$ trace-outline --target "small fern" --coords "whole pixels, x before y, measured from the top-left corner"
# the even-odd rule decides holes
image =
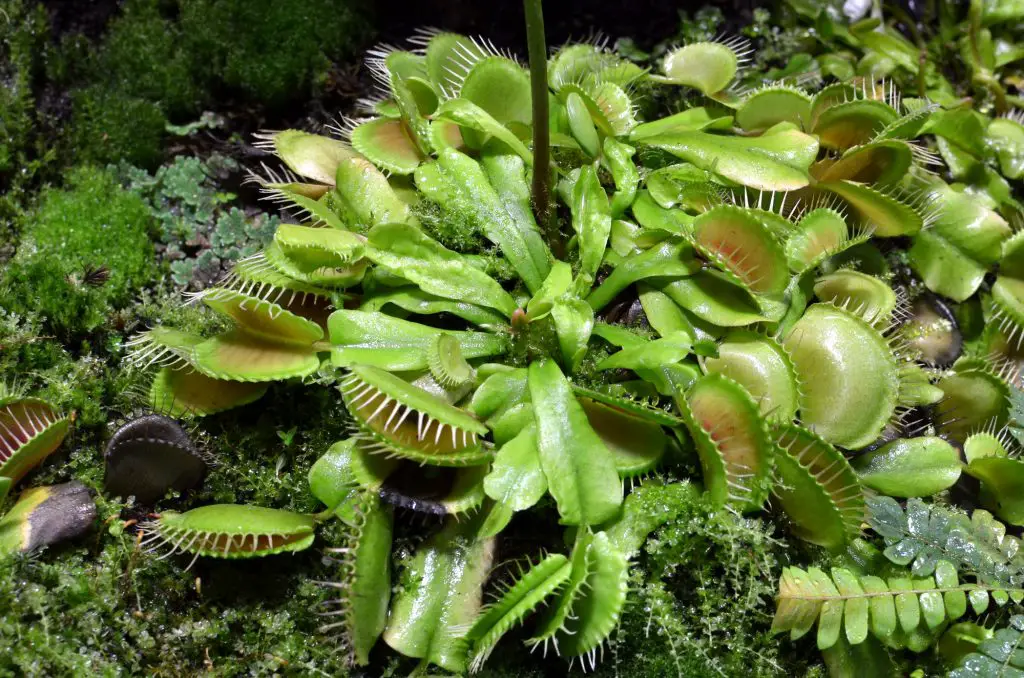
[[[948,674],[950,678],[1001,678],[1024,675],[1024,615],[1015,615],[1011,617],[1009,627],[997,630],[992,638],[982,641],[977,647],[977,651],[966,655],[961,662],[959,667]]]
[[[970,517],[956,510],[924,503],[918,499],[908,499],[905,510],[892,497],[876,496],[868,499],[868,524],[886,541],[885,556],[900,567],[910,564],[913,576],[926,576],[933,573],[938,561],[947,561],[953,564],[962,575],[969,574],[991,587],[1020,588],[1024,585],[1024,556],[1019,539],[1006,535],[1006,527],[985,510],[976,510]]]
[[[899,644],[898,633],[912,634],[938,628],[945,622],[958,619],[967,612],[968,600],[975,613],[980,614],[988,608],[990,597],[1000,606],[1009,601],[1009,594],[981,584],[960,584],[955,566],[945,561],[938,561],[934,567],[934,575],[926,578],[861,576],[843,568],[833,568],[830,576],[818,568],[801,569],[792,566],[785,569],[780,580],[776,614],[771,628],[774,633],[789,631],[793,640],[801,637],[818,624],[817,641],[818,649],[827,649],[835,645],[844,627],[847,641],[852,645],[862,643],[871,634],[887,644]],[[1015,589],[1015,601],[1024,592]]]

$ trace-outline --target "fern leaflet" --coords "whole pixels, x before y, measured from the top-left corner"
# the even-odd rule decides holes
[[[841,631],[845,628],[846,639],[852,646],[861,643],[871,634],[884,642],[895,642],[894,637],[900,632],[910,634],[919,630],[937,629],[946,621],[956,620],[966,613],[969,601],[974,611],[979,614],[988,608],[990,597],[1000,606],[1010,599],[1006,591],[992,592],[992,588],[982,584],[960,584],[955,566],[945,561],[939,561],[934,568],[934,575],[925,578],[861,576],[843,568],[832,568],[831,576],[818,568],[801,569],[792,566],[785,569],[780,580],[776,614],[772,626],[773,633],[789,631],[793,640],[802,637],[818,623],[817,642],[819,649],[827,649],[837,643]]]

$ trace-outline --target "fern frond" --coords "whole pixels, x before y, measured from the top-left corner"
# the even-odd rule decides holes
[[[911,571],[916,576],[931,575],[940,559],[952,563],[962,575],[971,575],[981,582],[994,588],[1021,588],[1024,584],[1024,556],[1019,539],[1006,534],[1006,527],[987,511],[977,510],[969,517],[964,513],[944,507],[927,504],[919,499],[908,499],[905,511],[892,497],[875,496],[868,499],[868,525],[885,540],[884,555],[892,562],[901,566],[911,565]]]
[[[959,667],[948,674],[949,678],[1004,678],[1008,676],[1021,675],[1024,667],[1024,615],[1015,615],[1011,617],[1009,627],[998,629],[992,637],[979,643],[976,651],[964,656]]]
[[[898,632],[911,633],[923,627],[929,630],[937,628],[945,622],[956,620],[966,613],[969,599],[973,609],[979,614],[987,609],[990,597],[1002,606],[1007,600],[1006,592],[993,592],[991,587],[981,584],[960,584],[955,566],[940,560],[935,566],[934,576],[925,578],[861,576],[843,568],[833,568],[830,575],[815,567],[805,570],[795,567],[786,567],[780,580],[776,614],[772,626],[772,633],[789,631],[792,639],[801,638],[817,624],[817,644],[820,650],[833,647],[844,628],[847,641],[852,645],[864,642],[869,633],[884,642],[894,638]]]

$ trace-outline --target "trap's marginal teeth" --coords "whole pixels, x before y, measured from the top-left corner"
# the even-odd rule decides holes
[[[0,476],[11,479],[14,484],[57,449],[67,434],[70,421],[47,402],[36,398],[5,398],[0,405]]]
[[[128,351],[127,362],[131,367],[144,370],[154,366],[163,368],[182,369],[190,366],[195,347],[204,341],[203,337],[165,327],[158,326],[137,334],[124,345]]]
[[[879,101],[862,99],[833,105],[821,110],[817,105],[817,99],[812,108],[813,133],[819,137],[822,146],[832,149],[843,150],[867,143],[888,126],[899,118],[897,112],[888,105]]]
[[[742,510],[755,510],[760,508],[767,496],[774,462],[774,447],[756,403],[741,385],[722,374],[708,374],[697,381],[685,396],[676,399],[698,451],[704,473],[704,483],[712,499],[720,504],[732,503]]]
[[[328,602],[331,606],[330,611],[321,613],[328,621],[318,629],[325,633],[340,631],[352,663],[363,667],[369,663],[369,653],[386,626],[391,593],[391,559],[393,524],[393,510],[372,493],[362,493],[354,500],[349,530],[344,533],[342,545],[327,551],[336,555],[335,560],[340,578],[338,582],[318,582],[338,591],[338,598]]]
[[[775,83],[765,86],[752,92],[746,96],[742,105],[736,112],[736,123],[746,131],[762,131],[782,122],[794,123],[802,128],[806,127],[811,107],[811,98],[802,89]]]
[[[323,329],[316,323],[286,310],[283,306],[255,297],[248,296],[236,291],[224,288],[212,288],[200,294],[202,301],[208,306],[232,319],[249,334],[267,341],[306,346],[324,338]]]
[[[934,406],[933,415],[935,426],[942,435],[962,444],[971,434],[989,427],[999,428],[1006,424],[1009,412],[1008,403],[1011,387],[985,363],[981,360],[960,358],[954,365],[951,373],[939,380],[936,384],[946,396]]]
[[[255,145],[259,148],[273,152],[294,172],[322,184],[333,186],[335,182],[335,174],[338,166],[342,160],[353,157],[354,153],[348,145],[340,141],[326,137],[290,129],[277,132],[266,132],[256,135],[258,140]]]
[[[351,264],[362,256],[365,239],[353,233],[335,228],[317,228],[292,224],[280,224],[275,232],[274,240],[288,258],[305,273],[324,268],[340,268]]]
[[[860,533],[860,525],[865,513],[864,496],[857,475],[841,453],[819,436],[807,429],[793,424],[785,424],[774,427],[772,434],[779,450],[775,465],[778,479],[772,491],[793,523],[793,531],[801,538],[832,550],[839,550]]]
[[[854,314],[829,304],[819,303],[811,305],[782,342],[792,357],[803,388],[800,410],[801,421],[830,443],[850,449],[857,449],[872,443],[894,414],[899,394],[899,375],[897,361],[887,341],[878,330]]]
[[[818,181],[829,182],[847,180],[863,184],[890,185],[898,183],[905,178],[915,159],[914,146],[903,141],[895,140],[876,141],[849,149],[833,162],[826,165],[817,174],[812,167],[812,173]]]
[[[492,456],[480,439],[489,432],[484,425],[468,413],[390,373],[373,367],[356,365],[351,367],[350,375],[339,386],[347,407],[354,418],[369,451],[400,457],[426,464],[448,466],[476,465],[486,463]]]
[[[22,493],[14,507],[0,521],[0,554],[16,552],[28,552],[79,536],[91,528],[97,518],[97,513],[91,490],[79,482],[73,481],[68,483],[52,486],[33,488]]]
[[[725,90],[737,74],[740,65],[746,61],[750,54],[749,43],[737,44],[739,52],[729,45],[715,42],[698,42],[672,50],[663,58],[662,67],[666,82],[688,86],[699,90],[707,96]]]
[[[234,265],[231,273],[217,285],[245,295],[283,306],[290,309],[297,301],[305,306],[310,298],[329,300],[332,295],[331,291],[325,288],[309,284],[284,274],[268,261],[264,251],[240,260]]]
[[[149,414],[132,420],[119,428],[108,441],[104,454],[106,465],[105,489],[111,496],[128,497],[133,495],[140,504],[150,505],[159,500],[170,490],[187,491],[199,485],[206,474],[207,466],[205,459],[192,442],[187,432],[174,420],[163,415]]]
[[[777,294],[782,292],[788,283],[789,277],[784,250],[764,224],[741,208],[725,205],[712,208],[696,218],[693,223],[693,241],[699,251],[717,265],[733,274],[749,289],[756,293],[767,294]]]
[[[785,244],[786,254],[791,270],[796,273],[802,273],[822,265],[827,259],[868,240],[872,234],[871,230],[863,229],[859,233],[851,234],[841,213],[831,207],[817,207],[807,212],[789,234]]]
[[[791,357],[778,341],[766,335],[746,330],[732,330],[718,345],[718,357],[704,358],[703,365],[706,372],[723,374],[743,386],[758,404],[762,416],[771,421],[788,422],[795,419],[800,400],[801,386]]]
[[[282,510],[236,504],[222,504],[199,507],[184,513],[164,512],[155,520],[139,525],[144,535],[142,543],[152,553],[166,546],[170,547],[158,558],[163,559],[175,554],[189,553],[195,555],[188,567],[200,556],[231,559],[249,558],[303,550],[311,545],[314,539],[314,519],[310,516]]]
[[[633,415],[626,411],[587,398],[578,398],[591,426],[614,456],[616,468],[622,478],[633,478],[653,471],[662,459],[669,444],[669,439],[660,424]]]
[[[158,372],[149,390],[149,402],[154,411],[173,417],[201,417],[248,404],[260,399],[266,392],[269,385],[264,383],[233,381],[212,378],[190,368],[176,369],[164,367]]]
[[[1019,456],[1019,448],[1008,428],[1004,427],[998,430],[993,425],[987,430],[973,434],[964,441],[963,448],[965,459],[969,465],[973,460],[988,457],[1002,457]],[[1009,449],[1013,449],[1013,454],[1010,453]]]
[[[355,149],[382,170],[400,175],[412,174],[422,161],[422,156],[416,143],[410,136],[404,123],[400,120],[380,118],[362,122],[351,131],[351,140]]]
[[[814,283],[814,295],[822,301],[851,312],[875,327],[884,328],[888,326],[898,303],[897,294],[887,283],[879,278],[848,269],[843,269],[819,278]]]
[[[442,387],[448,390],[456,390],[471,384],[475,379],[475,371],[463,357],[458,340],[453,336],[441,333],[428,350],[428,365],[432,376]]]

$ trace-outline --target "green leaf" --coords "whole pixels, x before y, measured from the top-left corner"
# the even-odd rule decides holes
[[[679,132],[651,137],[644,140],[646,144],[663,149],[703,169],[712,171],[742,185],[766,191],[781,191],[794,190],[809,185],[807,170],[819,150],[816,139],[793,128],[778,125],[757,138],[745,138],[714,135],[698,131]]]
[[[597,369],[601,370],[612,369],[655,369],[667,364],[673,364],[679,362],[690,354],[693,344],[693,336],[686,332],[677,332],[665,337],[634,346],[630,346],[608,356],[598,363]]]
[[[410,313],[420,315],[431,315],[446,313],[459,317],[482,328],[494,331],[508,327],[508,321],[500,312],[471,303],[442,298],[428,293],[416,287],[401,287],[394,289],[383,289],[378,293],[364,296],[360,311],[380,311],[391,305]]]
[[[491,242],[497,245],[530,290],[536,292],[551,268],[551,255],[533,217],[523,163],[517,156],[486,154],[482,160],[483,168],[470,158],[454,149],[445,149],[439,153],[437,162],[420,165],[415,175],[417,188],[451,212],[469,217],[478,231]]]
[[[533,166],[533,155],[521,140],[512,132],[481,107],[466,99],[457,98],[447,100],[439,106],[434,115],[435,118],[447,120],[480,134],[483,139],[492,137],[506,146],[511,151],[520,156],[528,166]]]
[[[841,568],[835,568],[831,573],[840,594],[849,598],[845,606],[844,617],[847,640],[852,645],[862,643],[868,636],[868,625],[869,599],[864,597],[865,591],[856,577],[848,570]]]
[[[556,299],[551,309],[551,315],[558,338],[562,361],[571,373],[577,371],[585,356],[594,324],[594,310],[584,301],[574,296],[566,294]]]
[[[348,213],[367,228],[384,223],[404,223],[415,227],[418,221],[412,214],[410,206],[399,197],[384,175],[368,161],[362,158],[353,158],[339,164],[337,169],[335,194]]]
[[[447,249],[416,228],[403,224],[380,224],[369,232],[366,253],[367,257],[379,266],[414,283],[426,292],[445,298],[472,303],[499,310],[509,317],[518,307],[515,299],[487,274],[469,263],[459,254]]]
[[[474,539],[475,521],[456,521],[450,518],[444,528],[420,546],[407,564],[403,577],[409,584],[400,588],[393,600],[387,626],[383,634],[384,641],[395,650],[409,657],[419,658],[452,672],[463,672],[466,668],[465,635],[480,609],[481,588],[490,570],[494,553],[494,539]]]
[[[573,219],[573,227],[577,234],[580,254],[580,265],[578,277],[585,282],[587,289],[595,278],[604,256],[611,229],[611,214],[607,196],[599,181],[596,170],[592,166],[586,165],[580,168],[579,176],[573,187],[571,207]]]
[[[589,294],[586,300],[595,311],[601,310],[626,288],[637,281],[652,277],[675,277],[688,276],[700,270],[700,263],[694,256],[692,246],[678,238],[670,238],[637,255],[626,257],[599,287]]]
[[[640,174],[632,158],[635,152],[634,148],[618,141],[612,136],[604,138],[603,147],[602,163],[612,175],[616,190],[612,196],[610,208],[613,217],[620,218],[632,204],[635,199],[640,181]]]
[[[490,471],[484,480],[484,490],[489,497],[507,506],[513,511],[520,511],[532,507],[544,496],[548,488],[547,480],[541,467],[537,444],[536,426],[530,426],[498,449]]]
[[[881,493],[898,497],[923,497],[938,493],[952,486],[960,477],[961,465],[959,452],[946,441],[936,436],[896,440],[866,454],[854,458],[853,463],[863,484]]]
[[[537,424],[538,448],[542,467],[561,516],[561,523],[569,525],[590,525],[602,523],[613,516],[622,502],[622,487],[615,466],[613,456],[591,427],[582,408],[576,401],[569,384],[553,361],[546,360],[532,363],[529,368],[529,387]]]
[[[507,341],[500,336],[470,331],[445,331],[390,316],[383,313],[349,310],[341,310],[333,312],[327,321],[332,347],[332,363],[340,368],[358,363],[390,370],[425,370],[428,366],[428,350],[442,332],[454,336],[458,341],[463,356],[468,359],[504,354],[507,349]]]

